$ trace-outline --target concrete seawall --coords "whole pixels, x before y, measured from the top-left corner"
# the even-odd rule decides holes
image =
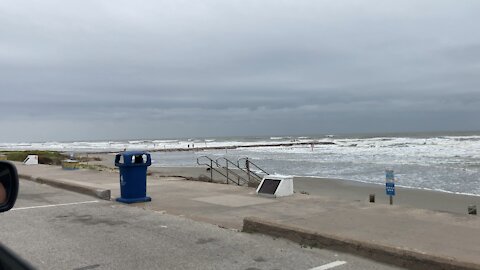
[[[378,261],[411,269],[421,270],[428,269],[455,270],[480,270],[480,265],[476,264],[463,262],[451,259],[394,247],[390,246],[381,245],[364,241],[359,241],[332,235],[323,234],[296,227],[284,225],[253,217],[248,217],[244,219],[243,232],[252,233],[259,233],[275,237],[284,238],[298,243],[302,245],[318,248],[325,248],[362,256]]]
[[[19,174],[19,177],[23,179],[60,188],[96,197],[103,200],[111,200],[111,192],[109,189],[105,189],[90,185],[70,180],[55,179],[51,179],[42,177],[35,177],[31,175]]]

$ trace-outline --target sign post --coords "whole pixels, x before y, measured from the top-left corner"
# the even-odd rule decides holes
[[[393,203],[393,196],[395,196],[395,188],[394,175],[394,171],[390,169],[388,169],[384,172],[386,172],[386,193],[390,198],[390,205],[394,204]]]

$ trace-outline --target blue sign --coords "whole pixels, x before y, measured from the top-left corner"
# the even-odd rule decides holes
[[[394,182],[387,182],[386,185],[386,194],[390,196],[395,196],[395,186]]]

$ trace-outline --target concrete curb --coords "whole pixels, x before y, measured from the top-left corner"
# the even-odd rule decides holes
[[[103,200],[111,200],[111,190],[105,189],[84,185],[66,180],[49,179],[40,177],[34,177],[29,175],[19,174],[19,178],[25,179],[31,181],[44,184],[68,190],[75,192],[84,194],[96,197]]]
[[[326,248],[369,258],[381,262],[395,265],[411,269],[420,269],[471,270],[480,270],[480,265],[472,263],[462,262],[452,258],[436,256],[400,248],[343,238],[338,236],[320,234],[308,230],[275,223],[257,218],[253,217],[246,217],[243,223],[243,232],[254,233],[259,233],[275,237],[284,238],[305,245],[318,248]]]

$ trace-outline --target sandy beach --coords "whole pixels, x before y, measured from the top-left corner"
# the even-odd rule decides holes
[[[380,185],[342,179],[336,179],[317,177],[306,177],[296,176],[294,179],[294,186],[295,192],[328,197],[339,200],[364,202],[369,200],[369,194],[375,194],[376,204],[389,204],[389,198],[385,193],[385,189],[384,185]],[[394,205],[400,205],[409,207],[456,213],[462,214],[466,214],[469,205],[475,205],[480,206],[480,196],[476,196],[420,189],[406,188],[396,186],[396,195],[393,200]],[[148,172],[161,176],[179,176],[194,180],[205,179],[209,179],[211,173],[204,167],[193,166],[189,167],[158,167],[150,166]],[[101,158],[101,161],[96,161],[91,163],[114,168],[114,154],[91,154],[90,157],[95,156]],[[225,181],[224,177],[220,175],[214,174],[214,180],[221,182]]]
[[[311,177],[294,177],[294,187],[297,192],[309,192],[307,194],[324,196],[349,201],[369,201],[369,194],[375,194],[376,203],[381,204],[389,204],[389,198],[386,194],[384,185],[379,185],[339,179],[335,179]],[[396,195],[393,200],[394,205],[398,205],[440,211],[459,213],[465,214],[469,205],[480,205],[480,196],[475,196],[420,189],[397,187],[396,188]]]

